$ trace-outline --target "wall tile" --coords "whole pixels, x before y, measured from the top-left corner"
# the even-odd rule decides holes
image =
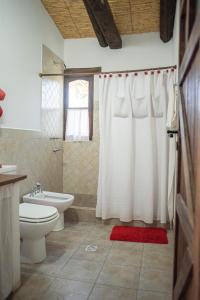
[[[54,141],[49,140],[49,138],[38,132],[21,130],[11,129],[0,129],[0,162],[3,164],[17,164],[17,174],[25,174],[29,177],[21,183],[21,193],[22,195],[30,191],[35,183],[39,182],[43,185],[46,190],[53,191],[62,191],[62,151],[54,153],[53,151],[54,145]],[[58,145],[62,148],[62,140],[57,141]]]

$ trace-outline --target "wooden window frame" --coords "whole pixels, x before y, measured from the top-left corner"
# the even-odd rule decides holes
[[[86,109],[88,110],[89,118],[89,141],[92,141],[93,135],[93,108],[94,80],[94,75],[89,74],[87,75],[81,75],[77,74],[75,75],[65,75],[64,80],[64,113],[63,132],[63,140],[65,140],[67,120],[67,114],[69,107],[69,83],[75,80],[83,80],[87,81],[89,85],[88,92],[88,108],[75,108],[78,109]]]

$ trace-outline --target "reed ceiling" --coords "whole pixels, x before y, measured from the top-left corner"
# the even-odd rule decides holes
[[[111,9],[113,14],[114,19],[120,34],[129,34],[151,32],[159,32],[160,12],[160,0],[108,0]],[[54,21],[62,35],[64,39],[71,38],[77,38],[94,37],[95,34],[83,2],[82,0],[42,0],[42,2],[47,11]]]

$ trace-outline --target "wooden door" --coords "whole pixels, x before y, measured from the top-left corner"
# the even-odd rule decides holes
[[[179,109],[180,117],[179,161],[178,184],[178,190],[176,206],[175,244],[174,278],[173,300],[200,300],[200,48],[199,44],[200,40],[200,1],[184,0],[181,4],[180,29],[180,65],[179,74],[180,96],[180,105]]]

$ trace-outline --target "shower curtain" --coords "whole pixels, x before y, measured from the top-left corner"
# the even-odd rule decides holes
[[[164,70],[153,72],[143,72],[123,74],[114,74],[102,75],[99,79],[99,101],[100,147],[99,176],[97,198],[96,216],[103,219],[114,218],[118,218],[122,221],[127,222],[134,220],[141,220],[147,223],[151,223],[155,220],[165,223],[172,218],[173,211],[168,189],[169,176],[169,138],[166,132],[166,120],[169,95],[174,83],[174,70]]]

